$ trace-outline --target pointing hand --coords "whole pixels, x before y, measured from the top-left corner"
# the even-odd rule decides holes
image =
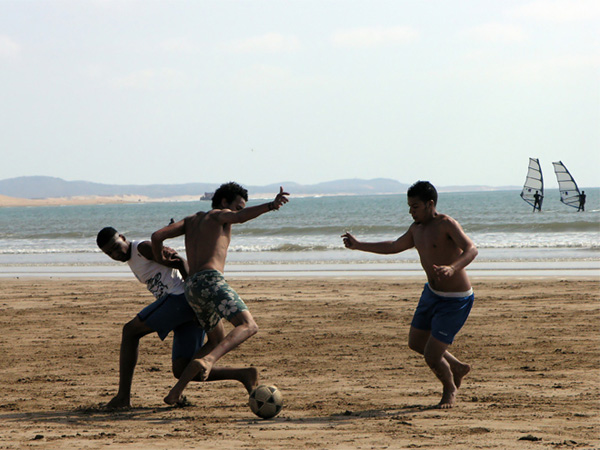
[[[289,193],[284,191],[282,186],[281,188],[280,186],[280,191],[277,195],[272,203],[273,209],[278,210],[281,206],[289,201],[289,199],[285,196],[287,196],[291,195]]]

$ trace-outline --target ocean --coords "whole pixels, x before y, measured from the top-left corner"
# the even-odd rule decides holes
[[[346,231],[352,232],[358,239],[372,241],[397,239],[411,224],[405,195],[333,196],[294,198],[293,192],[288,203],[279,211],[268,213],[252,221],[235,226],[228,259],[228,270],[246,273],[260,273],[300,271],[308,274],[320,271],[346,272],[351,271],[420,271],[417,252],[412,250],[396,255],[377,255],[344,249],[340,236]],[[571,267],[590,268],[597,274],[600,267],[600,188],[587,189],[586,213],[579,213],[574,209],[560,203],[558,190],[547,190],[542,213],[532,213],[532,208],[521,199],[518,191],[498,191],[450,193],[440,193],[437,210],[456,218],[479,249],[479,256],[473,264],[491,271],[494,267],[507,268],[549,267],[558,270]],[[97,232],[105,226],[112,226],[131,239],[149,239],[152,232],[169,223],[171,218],[178,220],[197,211],[210,209],[209,201],[103,205],[0,208],[0,276],[73,273],[92,274],[127,274],[127,267],[111,260],[96,248],[95,239]],[[183,238],[167,241],[168,245],[185,254]],[[249,200],[249,206],[266,200]]]

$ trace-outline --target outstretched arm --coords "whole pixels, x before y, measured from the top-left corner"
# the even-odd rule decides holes
[[[356,239],[351,233],[347,232],[342,236],[345,247],[351,249],[380,254],[393,254],[402,252],[415,246],[410,228],[406,233],[394,241],[370,242],[363,242]]]
[[[270,211],[277,210],[290,200],[287,197],[289,193],[284,191],[282,186],[280,187],[280,191],[271,202],[245,208],[238,211],[224,210],[220,213],[213,216],[222,224],[229,223],[233,224],[236,223],[244,223]]]

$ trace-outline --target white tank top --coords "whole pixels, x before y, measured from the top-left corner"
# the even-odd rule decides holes
[[[146,258],[138,251],[138,246],[141,241],[131,241],[131,256],[127,263],[136,277],[141,283],[145,283],[149,291],[158,299],[167,294],[171,294],[176,295],[184,293],[184,287],[183,280],[179,271],[175,269],[164,266]]]

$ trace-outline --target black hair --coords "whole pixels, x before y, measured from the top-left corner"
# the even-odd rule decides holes
[[[221,208],[221,201],[224,199],[229,203],[233,202],[239,194],[246,202],[248,199],[248,191],[237,183],[233,182],[229,182],[221,185],[215,192],[212,199],[212,208]]]
[[[437,204],[438,194],[434,186],[430,182],[426,181],[417,181],[408,189],[407,193],[407,197],[415,197],[422,201],[426,203],[430,200],[433,200],[435,206]]]
[[[117,230],[111,227],[104,227],[98,234],[96,240],[96,242],[99,248],[101,248],[109,242],[111,238],[116,234],[114,233],[118,233]]]

